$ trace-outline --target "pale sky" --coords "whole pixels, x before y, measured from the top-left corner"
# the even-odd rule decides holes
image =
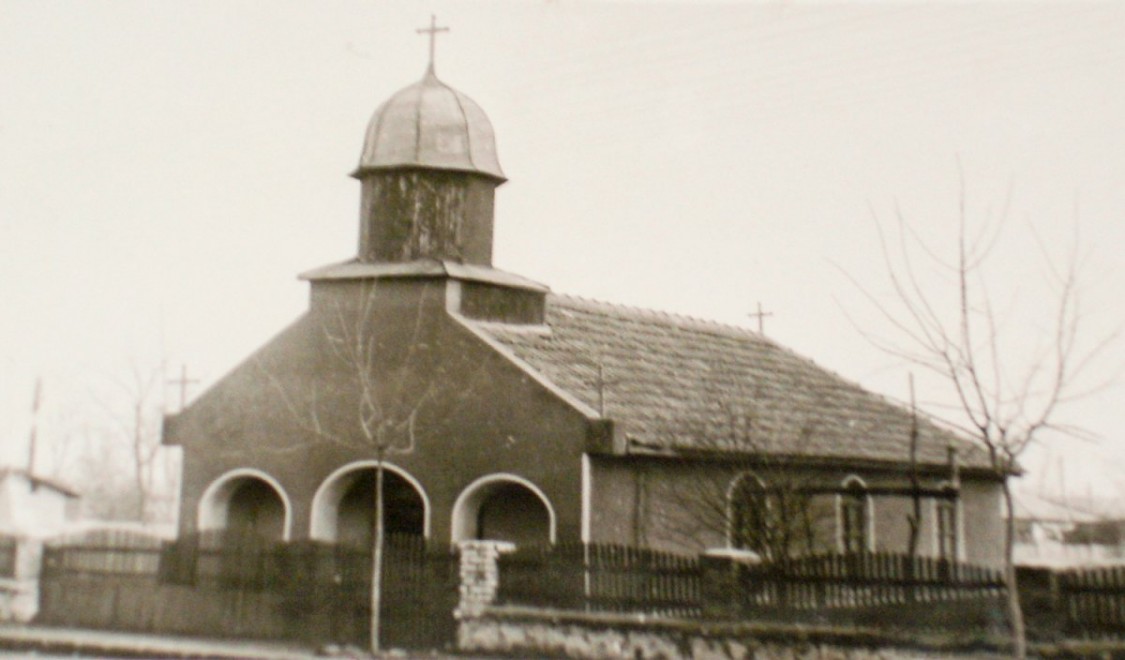
[[[1084,322],[1092,341],[1125,322],[1125,273],[1117,267],[1125,235],[1125,3],[693,3],[540,1],[106,2],[0,0],[0,432],[8,458],[23,456],[33,379],[44,377],[48,419],[44,433],[62,433],[98,385],[135,365],[182,364],[206,387],[303,312],[308,290],[295,274],[355,254],[359,185],[352,178],[367,121],[380,101],[420,78],[426,66],[427,41],[415,33],[433,14],[452,31],[437,42],[437,75],[477,101],[491,117],[508,182],[498,190],[494,264],[568,293],[748,326],[759,301],[770,313],[767,335],[846,377],[897,399],[905,399],[908,366],[871,348],[847,318],[877,333],[885,327],[844,272],[881,295],[887,287],[871,212],[890,223],[896,203],[920,234],[948,249],[956,231],[960,162],[971,219],[1012,203],[990,288],[1002,302],[1003,320],[1015,343],[1032,341],[1049,317],[1033,228],[1050,250],[1064,250],[1077,217],[1085,259]],[[1102,437],[1100,444],[1056,440],[1028,459],[1029,481],[1080,495],[1120,495],[1125,489],[1125,406],[1119,381],[1065,410],[1065,416]],[[1117,378],[1125,359],[1120,341],[1102,355],[1096,380]],[[920,400],[948,400],[935,383],[920,382]]]

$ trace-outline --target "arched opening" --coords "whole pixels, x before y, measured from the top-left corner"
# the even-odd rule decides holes
[[[521,485],[509,483],[500,485],[485,497],[480,506],[477,517],[477,539],[484,539],[509,541],[519,544],[524,543],[547,542],[549,538],[549,522],[546,507],[536,495]]]
[[[223,531],[243,537],[254,537],[271,541],[280,541],[288,538],[290,513],[289,503],[278,483],[267,475],[253,470],[237,470],[220,477],[208,487],[201,498],[198,511],[198,527],[200,531]]]
[[[949,482],[945,482],[940,485],[944,496],[934,499],[934,510],[933,523],[936,553],[939,558],[954,561],[963,559],[963,545],[961,541],[963,535],[962,524],[963,518],[960,512],[960,501],[958,488]]]
[[[365,547],[371,545],[375,524],[375,509],[376,467],[368,462],[343,467],[327,478],[314,497],[312,509],[311,534],[312,538]],[[397,467],[384,463],[383,502],[386,534],[428,536],[428,504],[418,482]]]
[[[228,512],[227,530],[238,535],[253,536],[271,540],[281,540],[283,536],[284,518],[284,506],[280,498],[271,486],[262,481],[254,479],[247,479],[236,487],[230,498]]]
[[[545,495],[531,483],[514,475],[493,475],[478,480],[465,489],[455,504],[453,514],[453,541],[480,539],[508,541],[522,546],[555,542],[555,514]]]
[[[842,485],[842,491],[838,497],[838,516],[839,544],[842,551],[850,553],[869,551],[873,549],[873,518],[871,509],[872,505],[866,486],[862,479],[853,475],[845,479]]]
[[[728,490],[728,537],[731,547],[752,550],[768,561],[783,561],[813,552],[817,544],[817,516],[820,508],[812,497],[805,481],[798,476],[779,472],[771,475],[772,479],[768,484],[751,472],[744,472],[733,479]]]
[[[741,475],[734,480],[729,495],[729,539],[732,547],[754,551],[765,558],[769,556],[771,528],[769,523],[771,504],[763,482],[753,474],[747,473]]]
[[[341,497],[338,508],[337,539],[340,543],[368,547],[372,541],[375,524],[375,504],[376,470],[370,469],[357,472],[353,481]],[[405,479],[392,472],[384,472],[383,496],[384,512],[384,528],[386,534],[424,536],[424,507],[421,497]]]

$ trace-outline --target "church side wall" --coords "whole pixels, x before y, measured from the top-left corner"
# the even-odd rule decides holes
[[[869,487],[907,487],[910,480],[899,472],[831,468],[783,469],[775,466],[743,467],[716,462],[704,463],[664,458],[591,456],[591,540],[595,542],[645,545],[667,551],[693,553],[709,548],[727,546],[727,526],[726,493],[735,476],[750,471],[764,482],[788,487],[840,485],[850,476],[857,476]],[[964,480],[961,507],[962,530],[959,537],[965,548],[965,559],[974,564],[999,565],[1001,561],[1002,522],[997,504],[999,487],[995,482]],[[905,553],[909,542],[908,514],[914,509],[911,498],[903,496],[882,495],[870,497],[873,550]],[[827,494],[815,496],[808,509],[814,549],[826,550],[838,547],[838,527],[836,495]],[[934,500],[923,498],[919,552],[925,555],[935,555]],[[946,480],[933,476],[922,479],[925,487],[939,487]]]
[[[966,560],[973,563],[997,566],[1002,566],[1004,562],[1004,519],[1002,507],[1002,493],[1001,484],[994,482],[978,482],[968,481],[962,484],[962,504],[963,537],[965,545]]]

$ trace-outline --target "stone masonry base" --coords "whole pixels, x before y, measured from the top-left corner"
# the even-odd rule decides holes
[[[461,652],[497,654],[519,657],[533,657],[670,659],[691,658],[698,660],[743,659],[874,660],[908,658],[943,658],[971,650],[945,645],[938,640],[922,645],[872,632],[820,629],[798,626],[772,626],[741,623],[706,623],[695,621],[646,618],[642,616],[561,611],[513,607],[488,607],[475,616],[461,616],[458,643]]]

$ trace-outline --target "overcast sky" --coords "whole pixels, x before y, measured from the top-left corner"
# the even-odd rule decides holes
[[[941,251],[953,248],[962,175],[970,220],[996,215],[1010,196],[1008,219],[990,282],[1012,343],[1032,342],[1050,321],[1038,237],[1059,258],[1081,224],[1084,325],[1092,341],[1125,322],[1125,270],[1118,268],[1125,230],[1125,3],[696,3],[344,1],[328,2],[65,2],[0,0],[0,433],[11,461],[24,452],[33,379],[42,375],[46,390],[46,433],[65,433],[91,391],[135,365],[184,364],[206,387],[303,312],[308,290],[295,274],[355,254],[359,184],[351,178],[367,121],[380,101],[420,78],[426,66],[427,41],[415,33],[433,14],[453,31],[437,40],[437,75],[479,102],[492,120],[508,182],[498,190],[494,264],[567,293],[749,326],[759,301],[769,313],[765,334],[851,379],[897,399],[905,399],[908,366],[871,348],[852,324],[880,333],[885,325],[846,274],[880,296],[887,291],[873,215],[891,224],[895,208]],[[1125,488],[1125,408],[1119,381],[1065,410],[1067,417],[1102,437],[1100,445],[1060,440],[1029,458],[1030,481],[1074,494],[1119,495]],[[1118,377],[1125,350],[1116,344],[1102,356],[1094,382]],[[930,403],[949,400],[936,383],[922,382],[918,397]]]

